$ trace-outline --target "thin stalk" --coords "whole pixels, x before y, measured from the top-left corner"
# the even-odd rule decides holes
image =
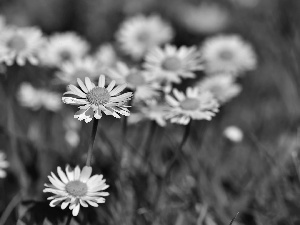
[[[70,213],[68,217],[65,225],[70,225],[71,220],[72,218],[72,214]]]
[[[0,219],[0,225],[4,225],[12,212],[15,207],[20,203],[21,199],[21,193],[17,193],[12,199],[7,206],[4,211]]]
[[[95,138],[97,131],[98,123],[98,119],[94,118],[93,121],[93,125],[90,141],[87,155],[86,166],[90,166],[91,164],[92,157],[93,147],[95,139]]]
[[[239,213],[239,211],[231,221],[229,225],[232,225]]]
[[[146,161],[149,157],[151,150],[152,143],[155,136],[156,128],[157,130],[157,125],[155,121],[152,121],[150,125],[148,136],[144,144],[143,143],[144,150],[145,148],[144,153],[144,158]]]

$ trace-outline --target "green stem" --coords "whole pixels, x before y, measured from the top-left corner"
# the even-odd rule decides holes
[[[94,118],[93,121],[93,125],[90,141],[87,155],[86,166],[90,166],[91,164],[92,157],[93,147],[95,139],[95,138],[97,131],[98,123],[98,119]]]

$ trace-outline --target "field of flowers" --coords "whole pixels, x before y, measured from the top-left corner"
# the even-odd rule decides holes
[[[0,225],[145,225],[296,225],[300,223],[300,0],[154,0],[0,0],[0,146]]]

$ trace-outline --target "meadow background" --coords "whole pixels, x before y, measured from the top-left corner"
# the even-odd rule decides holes
[[[258,63],[257,69],[248,73],[239,80],[243,88],[241,94],[222,107],[212,121],[200,121],[192,123],[190,136],[184,148],[187,157],[177,159],[168,180],[160,180],[167,164],[173,157],[184,132],[184,126],[169,124],[164,128],[156,128],[150,148],[147,139],[153,122],[147,121],[129,125],[125,146],[120,146],[122,142],[122,122],[107,116],[101,119],[96,138],[94,153],[93,172],[102,173],[110,186],[106,203],[97,208],[88,207],[78,221],[74,220],[70,224],[120,224],[217,225],[229,224],[232,218],[239,212],[234,225],[295,225],[300,224],[300,164],[298,158],[300,136],[298,130],[300,119],[300,35],[300,0],[214,0],[228,13],[229,21],[222,33],[238,34],[252,44],[257,54]],[[16,98],[16,90],[22,82],[26,81],[38,87],[57,91],[57,87],[51,83],[55,75],[51,69],[27,65],[21,69],[16,65],[0,75],[0,149],[6,152],[10,164],[7,177],[0,180],[0,223],[12,224],[63,224],[68,211],[50,207],[42,190],[48,174],[58,166],[84,164],[92,123],[86,124],[74,119],[74,125],[79,132],[80,142],[76,147],[72,147],[65,139],[66,128],[65,121],[72,118],[75,109],[66,105],[57,113],[42,109],[34,111],[21,106]],[[91,1],[77,0],[0,0],[0,14],[5,16],[8,23],[20,26],[39,26],[44,33],[49,35],[56,32],[75,31],[89,41],[93,49],[106,42],[114,42],[116,31],[125,18],[138,14],[158,14],[171,23],[176,33],[173,43],[177,45],[200,45],[204,39],[213,34],[201,33],[189,28],[182,21],[182,4],[197,4],[202,1],[170,0],[95,0]],[[232,142],[224,137],[223,132],[226,127],[232,125],[239,127],[244,133],[243,141],[238,143]],[[143,160],[144,154],[148,154],[149,163],[145,165]],[[11,93],[10,98],[4,93]]]

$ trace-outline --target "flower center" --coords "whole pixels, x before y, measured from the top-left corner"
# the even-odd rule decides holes
[[[8,41],[7,46],[12,49],[19,52],[25,49],[26,47],[26,43],[25,39],[21,36],[20,35],[16,35],[14,36]]]
[[[68,61],[70,61],[72,57],[72,56],[70,52],[66,50],[63,50],[59,52],[59,56],[60,58],[63,62]]]
[[[76,70],[75,70],[73,74],[73,77],[76,78],[81,78],[90,77],[91,75],[91,73],[85,69],[80,68]]]
[[[167,57],[162,63],[162,65],[161,65],[163,69],[170,71],[175,71],[179,69],[180,67],[181,69],[182,64],[180,60],[176,57]]]
[[[219,58],[225,61],[228,61],[232,59],[233,58],[233,54],[232,51],[228,50],[229,49],[226,49],[222,50],[219,54]]]
[[[83,196],[87,193],[88,189],[87,184],[82,182],[78,180],[74,180],[76,181],[71,181],[67,184],[65,188],[68,193],[74,196]]]
[[[150,40],[149,35],[149,33],[145,31],[141,31],[139,34],[138,33],[136,38],[139,43],[143,43],[147,44]]]
[[[145,78],[140,74],[136,72],[132,72],[134,73],[129,74],[126,78],[127,83],[131,84],[135,86],[137,86],[145,84]]]
[[[180,103],[180,107],[185,110],[195,110],[199,108],[200,104],[199,100],[195,98],[187,98],[181,102]]]
[[[105,88],[100,87],[96,87],[91,90],[91,91],[87,93],[87,98],[89,102],[95,105],[102,105],[108,102],[110,98],[110,94],[109,93]]]

